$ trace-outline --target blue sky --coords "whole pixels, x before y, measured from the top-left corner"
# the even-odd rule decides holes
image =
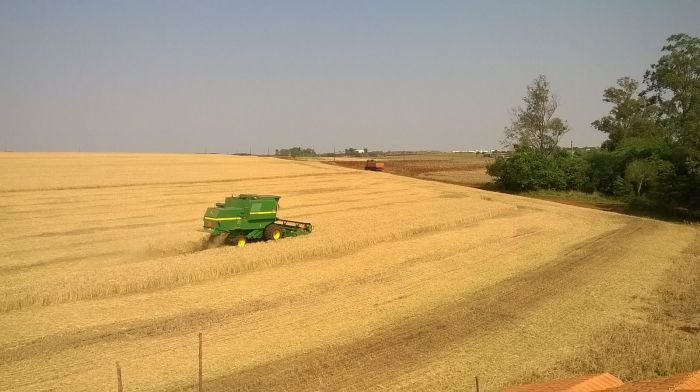
[[[561,144],[598,145],[605,137],[589,125],[610,109],[601,99],[603,90],[623,75],[641,79],[645,70],[658,59],[665,39],[676,32],[700,36],[700,1],[691,1],[267,1],[0,1],[0,146],[11,150],[227,152],[258,152],[297,145],[328,151],[352,146],[376,149],[432,149],[497,148],[511,108],[520,104],[526,85],[540,73],[547,76],[560,100],[559,115],[568,121],[572,129]]]

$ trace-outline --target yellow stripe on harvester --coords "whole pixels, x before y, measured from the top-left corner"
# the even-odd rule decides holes
[[[243,218],[239,217],[219,218],[205,217],[203,218],[205,219],[217,221],[235,220],[239,220]],[[257,212],[252,212],[248,213],[251,215],[266,214],[273,214],[277,212],[275,211],[261,211]]]

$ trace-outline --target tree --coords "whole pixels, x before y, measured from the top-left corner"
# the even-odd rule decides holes
[[[560,137],[569,130],[568,123],[557,117],[553,116],[558,107],[558,99],[550,91],[549,84],[544,75],[539,75],[527,88],[527,95],[522,99],[526,106],[513,109],[511,125],[505,128],[505,139],[503,143],[510,146],[518,146],[526,148],[533,148],[539,151],[550,152],[558,145]]]
[[[345,151],[345,155],[354,156],[358,157],[363,155],[367,153],[368,151],[367,147],[363,150],[358,150],[354,148],[346,148]]]
[[[660,105],[662,116],[662,122],[669,136],[676,142],[697,152],[700,148],[700,38],[689,36],[685,34],[674,34],[667,39],[667,44],[661,50],[666,53],[645,73],[644,80],[648,87],[644,93],[650,94],[652,100]]]
[[[290,149],[290,156],[295,157],[316,156],[317,155],[314,149],[308,148],[297,147],[299,146]]]
[[[656,138],[660,136],[660,131],[657,125],[658,107],[652,104],[643,96],[638,93],[639,82],[629,77],[623,77],[617,80],[617,86],[610,87],[605,90],[603,96],[603,102],[613,103],[613,107],[609,114],[591,124],[600,131],[608,134],[608,139],[602,146],[609,150],[614,150],[623,139],[630,137],[649,137]]]
[[[648,186],[652,183],[657,180],[658,177],[668,175],[673,169],[671,163],[669,162],[652,157],[653,158],[639,159],[631,161],[627,166],[625,170],[625,179],[634,186],[637,196],[640,196],[642,190],[645,185]]]
[[[275,149],[275,155],[282,156],[300,157],[311,156],[315,156],[317,155],[314,149],[308,148],[297,147],[293,147],[288,149]]]
[[[661,115],[659,123],[663,129],[672,148],[672,153],[666,159],[674,165],[674,175],[659,180],[664,183],[663,191],[658,192],[658,199],[665,204],[677,205],[691,209],[700,210],[700,176],[696,169],[700,161],[700,38],[694,37],[684,34],[675,34],[668,38],[662,50],[663,56],[645,73],[644,80],[647,86],[645,93],[659,106]]]
[[[645,183],[647,183],[656,177],[656,172],[655,168],[647,158],[642,160],[634,160],[628,164],[625,170],[625,178],[630,184],[634,185],[637,196],[641,195],[641,190]]]

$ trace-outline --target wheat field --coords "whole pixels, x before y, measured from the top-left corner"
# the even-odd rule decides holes
[[[699,239],[695,227],[614,214],[384,173],[363,172],[325,164],[258,157],[176,154],[0,153],[0,390],[116,391],[115,361],[121,364],[125,390],[196,390],[198,333],[203,333],[204,390],[463,390],[472,388],[474,376],[479,374],[484,390],[492,390],[585,351],[591,335],[623,320],[640,320],[644,305],[674,261],[698,256],[688,251]],[[204,210],[227,195],[242,193],[281,194],[279,216],[314,223],[312,235],[237,248],[220,244],[199,231]]]

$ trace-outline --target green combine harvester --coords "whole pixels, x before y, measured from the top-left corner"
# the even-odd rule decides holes
[[[226,198],[224,203],[216,203],[216,207],[208,208],[203,219],[203,228],[213,236],[228,234],[227,239],[230,242],[242,248],[250,240],[278,240],[284,237],[292,237],[311,233],[313,226],[309,223],[278,219],[277,212],[280,196],[248,194],[241,194],[237,197],[231,196]]]

